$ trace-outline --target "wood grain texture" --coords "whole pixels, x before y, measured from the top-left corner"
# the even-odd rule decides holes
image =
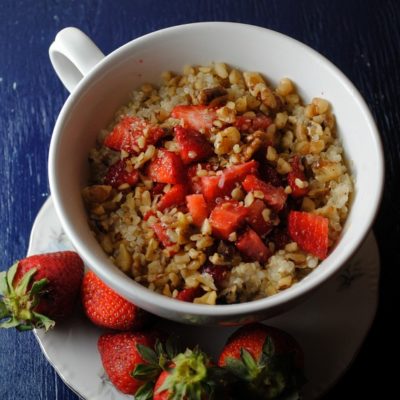
[[[106,54],[133,38],[161,28],[189,22],[215,20],[244,22],[270,28],[297,38],[320,52],[336,64],[357,86],[371,109],[380,130],[386,157],[386,184],[381,209],[374,227],[382,257],[382,272],[380,306],[376,321],[360,353],[351,368],[325,399],[354,398],[384,398],[384,391],[395,387],[394,373],[387,365],[387,356],[398,358],[397,336],[391,322],[398,314],[395,304],[399,304],[399,292],[398,288],[400,251],[400,178],[400,96],[400,2],[396,0],[349,0],[345,1],[317,0],[304,1],[280,0],[202,0],[198,1],[178,0],[165,2],[161,0],[96,0],[67,1],[57,0],[1,0],[0,7],[0,211],[2,228],[0,232],[0,252],[3,256],[0,269],[4,269],[26,253],[30,229],[36,214],[49,193],[47,178],[47,153],[53,125],[60,109],[68,94],[54,74],[47,55],[48,47],[59,30],[66,26],[75,26],[85,31]],[[44,358],[32,334],[26,333],[0,332],[0,398],[4,400],[77,400],[76,396],[64,385]]]

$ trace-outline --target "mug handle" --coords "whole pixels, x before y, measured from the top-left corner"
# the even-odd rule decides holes
[[[81,79],[97,64],[105,57],[100,50],[87,35],[78,29],[73,27],[67,27],[60,31],[51,45],[49,49],[49,54],[52,65],[58,76],[68,91],[72,92]]]

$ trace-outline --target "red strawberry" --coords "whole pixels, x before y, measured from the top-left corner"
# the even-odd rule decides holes
[[[273,399],[278,398],[299,398],[295,395],[304,383],[303,370],[304,366],[303,353],[298,343],[288,334],[281,330],[258,323],[242,326],[229,338],[219,358],[218,365],[227,369],[243,382],[247,398]]]
[[[164,130],[160,127],[152,124],[144,119],[137,117],[131,117],[127,116],[119,122],[104,140],[104,145],[115,150],[123,150],[131,154],[137,154],[146,149],[148,145],[155,144],[164,134]]]
[[[200,131],[209,131],[213,125],[213,121],[217,118],[215,109],[209,108],[203,105],[182,105],[178,106],[175,106],[171,113],[172,118],[181,119],[183,127]]]
[[[6,319],[0,325],[3,328],[15,327],[20,330],[24,330],[43,327],[47,330],[55,325],[55,321],[62,321],[72,313],[79,291],[83,275],[83,262],[77,253],[68,251],[30,256],[17,262],[8,271],[0,273],[0,293],[3,297],[0,301],[0,320]]]
[[[142,345],[150,348],[154,348],[158,334],[156,331],[142,331],[140,332],[133,332],[111,333],[101,335],[98,341],[98,348],[104,369],[113,385],[120,391],[126,394],[134,394],[143,386],[148,382],[155,378],[153,374],[150,373],[147,379],[138,379],[133,377],[133,373],[138,365],[149,364],[144,358],[140,350]]]
[[[134,329],[139,329],[143,326],[147,319],[147,313],[126,300],[110,288],[91,271],[85,274],[82,282],[81,295],[83,307],[88,318],[96,325],[107,328],[124,331]]]
[[[196,226],[201,227],[205,219],[208,217],[209,213],[208,207],[203,195],[201,194],[195,194],[186,196],[186,200],[188,209],[192,217],[193,222]]]
[[[158,378],[154,387],[154,395],[153,400],[210,400],[215,398],[214,393],[217,380],[213,373],[216,368],[211,366],[211,362],[206,354],[196,348],[193,350],[188,349],[183,353],[178,354],[172,361],[168,369],[162,372]]]
[[[245,179],[242,184],[243,188],[248,192],[259,191],[263,193],[264,197],[264,201],[276,211],[280,211],[284,207],[287,197],[287,196],[282,187],[276,187],[268,183],[261,180],[254,175],[248,175]]]
[[[129,165],[125,159],[124,159],[117,162],[110,167],[104,179],[105,184],[110,185],[115,188],[119,187],[123,184],[127,184],[131,186],[135,185],[139,179],[139,174],[138,170],[134,169],[132,165]]]
[[[212,211],[209,218],[212,229],[214,235],[226,240],[228,239],[230,234],[236,231],[244,222],[248,212],[247,208],[234,201],[231,201],[218,204]]]
[[[193,300],[197,297],[199,297],[204,293],[200,286],[199,286],[195,288],[187,288],[180,291],[175,299],[187,302],[193,302]]]
[[[299,187],[296,180],[300,180],[302,182],[307,182],[304,172],[304,169],[298,156],[295,156],[290,163],[292,168],[292,171],[288,173],[288,182],[292,190],[291,195],[294,197],[301,197],[305,196],[308,192],[308,187]]]
[[[203,160],[207,159],[214,154],[213,147],[203,134],[198,131],[191,129],[187,129],[177,125],[174,129],[175,133],[175,138],[178,143],[180,147],[180,156],[184,163],[185,164],[189,164]]]
[[[241,182],[248,174],[252,174],[256,172],[258,167],[258,162],[253,160],[248,162],[230,167],[224,169],[220,175],[202,177],[201,180],[202,192],[207,202],[212,203],[218,198],[222,198],[225,196],[230,195],[236,184]]]
[[[248,207],[248,211],[247,222],[258,235],[262,236],[267,234],[271,231],[273,227],[272,218],[270,218],[267,222],[263,215],[264,210],[267,208],[264,202],[259,199],[255,199],[252,204]]]
[[[202,193],[201,177],[197,176],[197,172],[200,164],[202,170],[213,171],[213,165],[209,163],[198,163],[192,165],[188,167],[187,174],[187,176],[189,180],[188,184],[192,193],[196,193],[197,194]]]
[[[147,172],[148,176],[156,182],[167,183],[174,184],[183,183],[185,176],[185,172],[183,164],[181,158],[176,154],[172,152],[168,151],[164,149],[159,149],[156,158],[152,161],[148,167]]]
[[[168,208],[178,206],[185,203],[186,198],[187,190],[186,186],[181,184],[176,184],[166,193],[162,196],[157,205],[157,210],[162,211]]]
[[[263,242],[256,232],[249,228],[245,232],[240,235],[235,244],[241,253],[253,261],[258,261],[261,263],[265,263],[271,255],[270,251],[266,245]]]
[[[312,213],[297,211],[290,211],[288,219],[288,231],[291,238],[294,241],[304,250],[308,252],[322,260],[326,258],[328,253],[328,244],[329,222],[327,218]]]
[[[271,118],[268,117],[262,114],[260,114],[253,117],[237,116],[236,118],[235,125],[239,131],[244,132],[252,133],[258,130],[266,131],[269,126],[270,126],[272,122]]]

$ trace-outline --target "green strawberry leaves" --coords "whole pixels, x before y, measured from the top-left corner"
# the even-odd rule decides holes
[[[168,375],[162,385],[158,388],[157,393],[168,391],[169,395],[168,400],[175,400],[190,399],[192,400],[213,399],[216,385],[222,376],[218,367],[211,367],[209,357],[197,348],[192,349],[186,349],[184,353],[178,354],[172,361],[171,367],[168,370]]]
[[[170,336],[165,343],[157,340],[153,348],[148,347],[141,344],[137,344],[137,349],[141,357],[145,363],[138,364],[132,372],[131,376],[136,379],[145,382],[138,390],[135,396],[136,400],[149,400],[153,398],[153,390],[156,379],[162,371],[167,369],[167,367],[178,353],[177,347],[173,339]]]
[[[135,400],[152,400],[153,398],[153,394],[154,382],[150,381],[140,387],[135,394]]]
[[[18,268],[18,261],[6,272],[0,273],[0,295],[2,295],[0,302],[0,328],[16,328],[21,331],[30,330],[34,328],[44,328],[46,331],[55,326],[55,322],[47,317],[34,311],[35,307],[39,304],[40,298],[45,289],[45,287],[48,283],[48,279],[42,279],[38,281],[33,281],[37,270],[33,268],[26,272],[22,278],[14,288],[13,282]]]

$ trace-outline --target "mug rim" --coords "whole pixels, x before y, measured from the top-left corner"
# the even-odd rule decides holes
[[[383,149],[378,129],[365,101],[353,83],[332,62],[312,48],[294,38],[267,28],[258,26],[233,22],[199,22],[174,26],[155,31],[134,39],[124,44],[107,55],[80,81],[63,106],[55,124],[50,144],[48,169],[51,194],[54,200],[54,205],[58,216],[64,229],[77,251],[97,274],[121,294],[130,293],[134,287],[135,296],[152,307],[159,308],[179,314],[189,314],[199,316],[219,317],[223,316],[227,317],[276,308],[293,302],[312,292],[329,279],[342,268],[364,241],[377,215],[383,194],[384,174],[384,168]],[[316,59],[327,67],[329,71],[343,86],[356,103],[368,127],[375,146],[378,159],[378,173],[373,204],[363,228],[353,246],[341,258],[333,260],[330,268],[326,269],[313,279],[304,279],[291,287],[272,296],[242,303],[211,306],[184,302],[159,294],[139,284],[132,279],[127,280],[125,276],[121,276],[118,271],[105,268],[105,264],[97,262],[95,254],[82,243],[70,223],[62,208],[63,201],[59,192],[56,176],[55,159],[57,152],[57,142],[63,131],[63,127],[75,102],[90,85],[97,75],[124,60],[126,56],[125,52],[133,47],[150,39],[155,40],[160,36],[176,31],[197,28],[208,28],[212,26],[224,26],[229,28],[253,30],[257,34],[269,34],[298,46],[310,56]],[[328,258],[335,254],[334,249]]]

